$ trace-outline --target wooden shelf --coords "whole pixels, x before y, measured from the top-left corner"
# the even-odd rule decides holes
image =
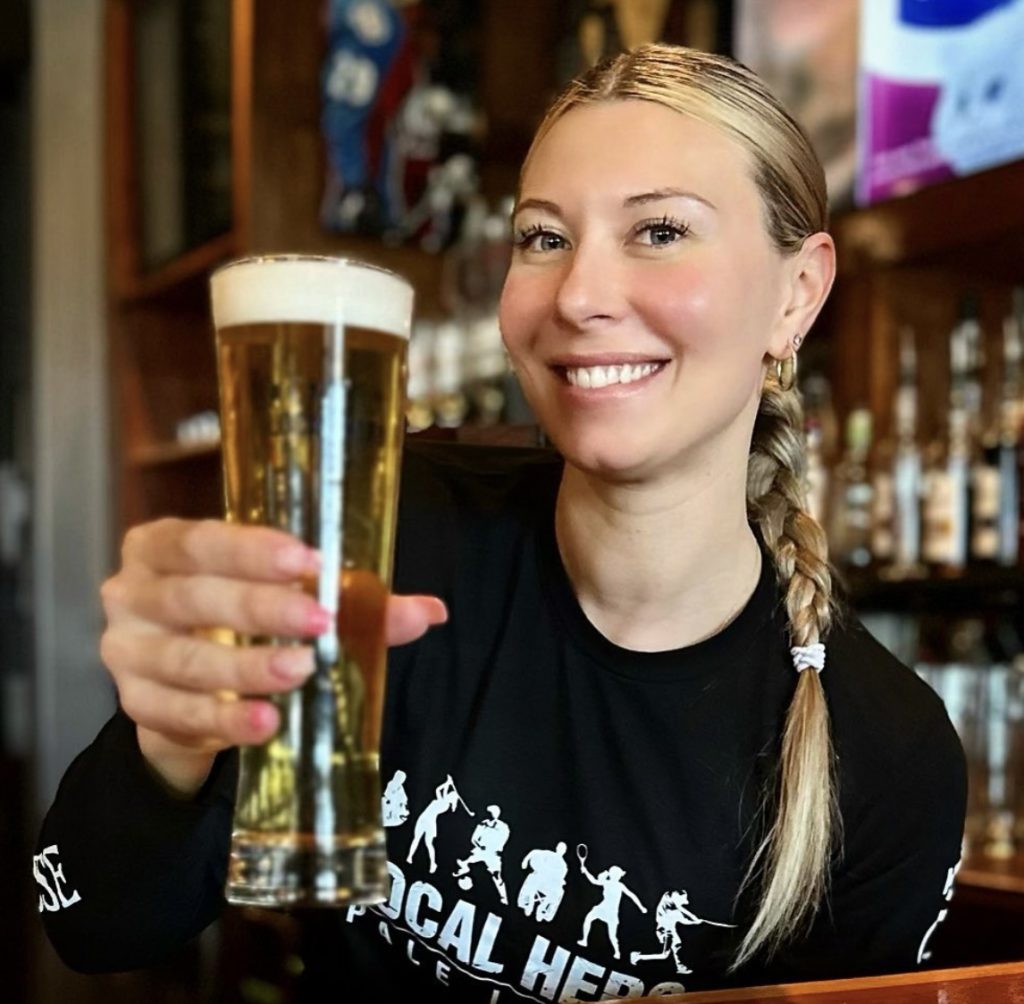
[[[211,269],[237,255],[238,244],[234,233],[227,233],[186,252],[156,270],[131,279],[124,277],[115,288],[116,295],[125,302],[136,302],[173,293],[183,285],[195,280],[204,280]]]
[[[1019,853],[1007,860],[998,860],[979,857],[966,859],[957,876],[957,884],[962,887],[1024,896],[1024,853]]]
[[[883,267],[906,265],[936,265],[1015,282],[1021,278],[1024,255],[1024,159],[972,175],[925,188],[907,196],[836,216],[831,228],[837,247],[840,274],[862,273]]]
[[[886,581],[871,573],[841,573],[840,581],[853,605],[862,610],[892,610],[925,611],[954,610],[967,613],[981,609],[1018,607],[1024,597],[1024,567],[971,567],[957,578],[943,578],[932,576],[926,578]]]
[[[170,442],[166,443],[156,443],[137,448],[129,454],[128,461],[131,467],[142,469],[166,466],[201,459],[212,459],[220,457],[221,447],[219,442],[188,444]]]

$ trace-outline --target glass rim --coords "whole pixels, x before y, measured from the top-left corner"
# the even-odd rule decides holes
[[[211,281],[220,274],[236,267],[253,264],[296,263],[320,263],[339,266],[359,268],[384,274],[402,283],[414,292],[414,287],[410,281],[391,269],[358,259],[337,255],[331,255],[316,253],[298,253],[282,252],[280,253],[254,254],[239,257],[223,263],[211,270],[209,277]]]

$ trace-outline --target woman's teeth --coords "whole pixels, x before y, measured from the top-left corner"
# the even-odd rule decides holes
[[[616,384],[627,384],[646,377],[662,367],[662,363],[646,363],[638,365],[621,365],[566,368],[566,377],[570,385],[585,388],[599,388]]]

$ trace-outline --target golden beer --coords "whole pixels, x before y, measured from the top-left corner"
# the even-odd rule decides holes
[[[318,580],[302,584],[336,615],[333,628],[313,641],[316,671],[302,688],[273,698],[281,715],[281,731],[263,746],[242,748],[227,891],[230,902],[249,905],[340,905],[382,901],[387,891],[386,856],[380,809],[379,744],[386,655],[384,620],[391,575],[404,412],[405,358],[412,307],[412,287],[389,272],[341,259],[282,256],[248,259],[222,267],[210,279],[217,344],[227,519],[284,529],[320,550],[324,564]],[[237,644],[297,645],[311,642],[296,638],[238,637]]]

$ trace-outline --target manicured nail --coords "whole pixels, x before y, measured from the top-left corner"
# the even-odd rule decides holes
[[[321,567],[321,558],[319,552],[301,545],[293,545],[285,548],[278,552],[277,559],[277,566],[279,570],[287,574],[300,575],[318,573]]]
[[[267,702],[257,701],[249,704],[247,716],[249,725],[254,731],[261,734],[265,732],[275,724],[276,716],[275,708]]]
[[[286,683],[299,683],[305,681],[315,669],[312,650],[308,648],[295,648],[293,649],[284,649],[275,653],[271,658],[269,668],[271,675]]]
[[[329,611],[320,606],[316,606],[307,614],[306,630],[311,635],[321,635],[330,627],[335,616]]]

